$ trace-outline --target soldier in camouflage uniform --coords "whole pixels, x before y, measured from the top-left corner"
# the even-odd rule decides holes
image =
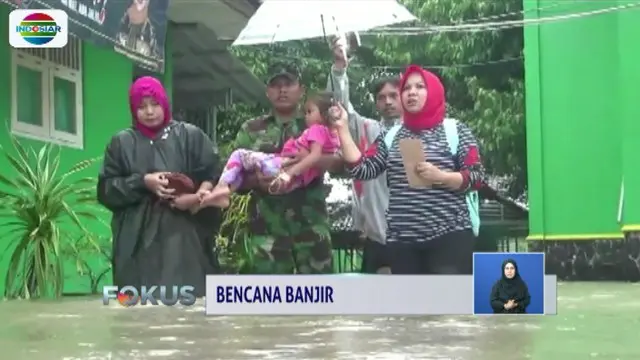
[[[271,179],[262,178],[257,181],[249,175],[243,182],[243,189],[251,191],[249,237],[253,251],[254,267],[253,272],[261,274],[288,274],[295,273],[310,274],[329,273],[333,271],[330,231],[322,176],[306,187],[284,194],[272,195],[265,191]],[[270,71],[271,76],[267,85],[267,95],[273,106],[273,114],[246,121],[242,126],[236,138],[235,147],[270,153],[279,153],[285,141],[290,138],[299,136],[306,127],[304,117],[298,113],[298,104],[304,92],[304,88],[299,81],[299,72],[296,65],[281,63],[273,65]],[[342,163],[339,158],[328,155],[321,162],[321,168],[340,167]]]

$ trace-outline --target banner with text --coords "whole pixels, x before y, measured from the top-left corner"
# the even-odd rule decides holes
[[[474,277],[466,275],[434,276],[346,274],[335,275],[207,275],[206,280],[206,293],[205,314],[210,315],[384,315],[390,316],[403,315],[474,315]],[[557,314],[557,279],[555,275],[547,275],[543,279],[544,294],[537,292],[530,296],[542,296],[541,300],[544,304],[544,314],[553,315]],[[488,294],[483,301],[491,302]]]
[[[57,9],[66,11],[69,18],[69,32],[84,40],[89,41],[97,45],[109,47],[115,51],[123,54],[147,69],[162,73],[164,72],[165,50],[165,45],[167,26],[167,13],[169,0],[20,0],[4,0],[2,1],[23,9]]]

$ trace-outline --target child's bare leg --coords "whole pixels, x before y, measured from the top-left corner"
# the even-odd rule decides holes
[[[214,207],[225,208],[229,206],[230,200],[230,195],[236,190],[236,186],[232,186],[221,181],[211,190],[211,191],[201,199],[200,206],[203,207]]]
[[[201,197],[199,207],[193,210],[196,212],[203,207],[216,207],[225,208],[229,206],[231,192],[232,194],[238,187],[234,185],[242,182],[243,172],[246,171],[244,162],[252,158],[251,157],[252,151],[242,149],[238,149],[233,151],[221,175],[218,183],[213,189],[203,196]]]

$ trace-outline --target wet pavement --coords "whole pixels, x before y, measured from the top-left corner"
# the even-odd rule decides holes
[[[260,360],[349,359],[394,360],[398,359],[505,360],[532,359],[536,360],[577,359],[640,360],[640,347],[638,343],[640,324],[640,285],[615,283],[564,283],[559,286],[558,316],[548,317],[525,316],[443,317],[374,318],[368,317],[204,317],[202,304],[191,308],[143,307],[124,308],[117,305],[103,306],[99,298],[72,298],[59,302],[0,302],[0,358],[33,360],[146,359]]]

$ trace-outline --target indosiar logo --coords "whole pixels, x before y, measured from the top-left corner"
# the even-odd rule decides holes
[[[9,41],[11,46],[15,48],[61,48],[67,45],[68,41],[68,15],[62,10],[31,10],[19,9],[11,12],[9,18]]]

